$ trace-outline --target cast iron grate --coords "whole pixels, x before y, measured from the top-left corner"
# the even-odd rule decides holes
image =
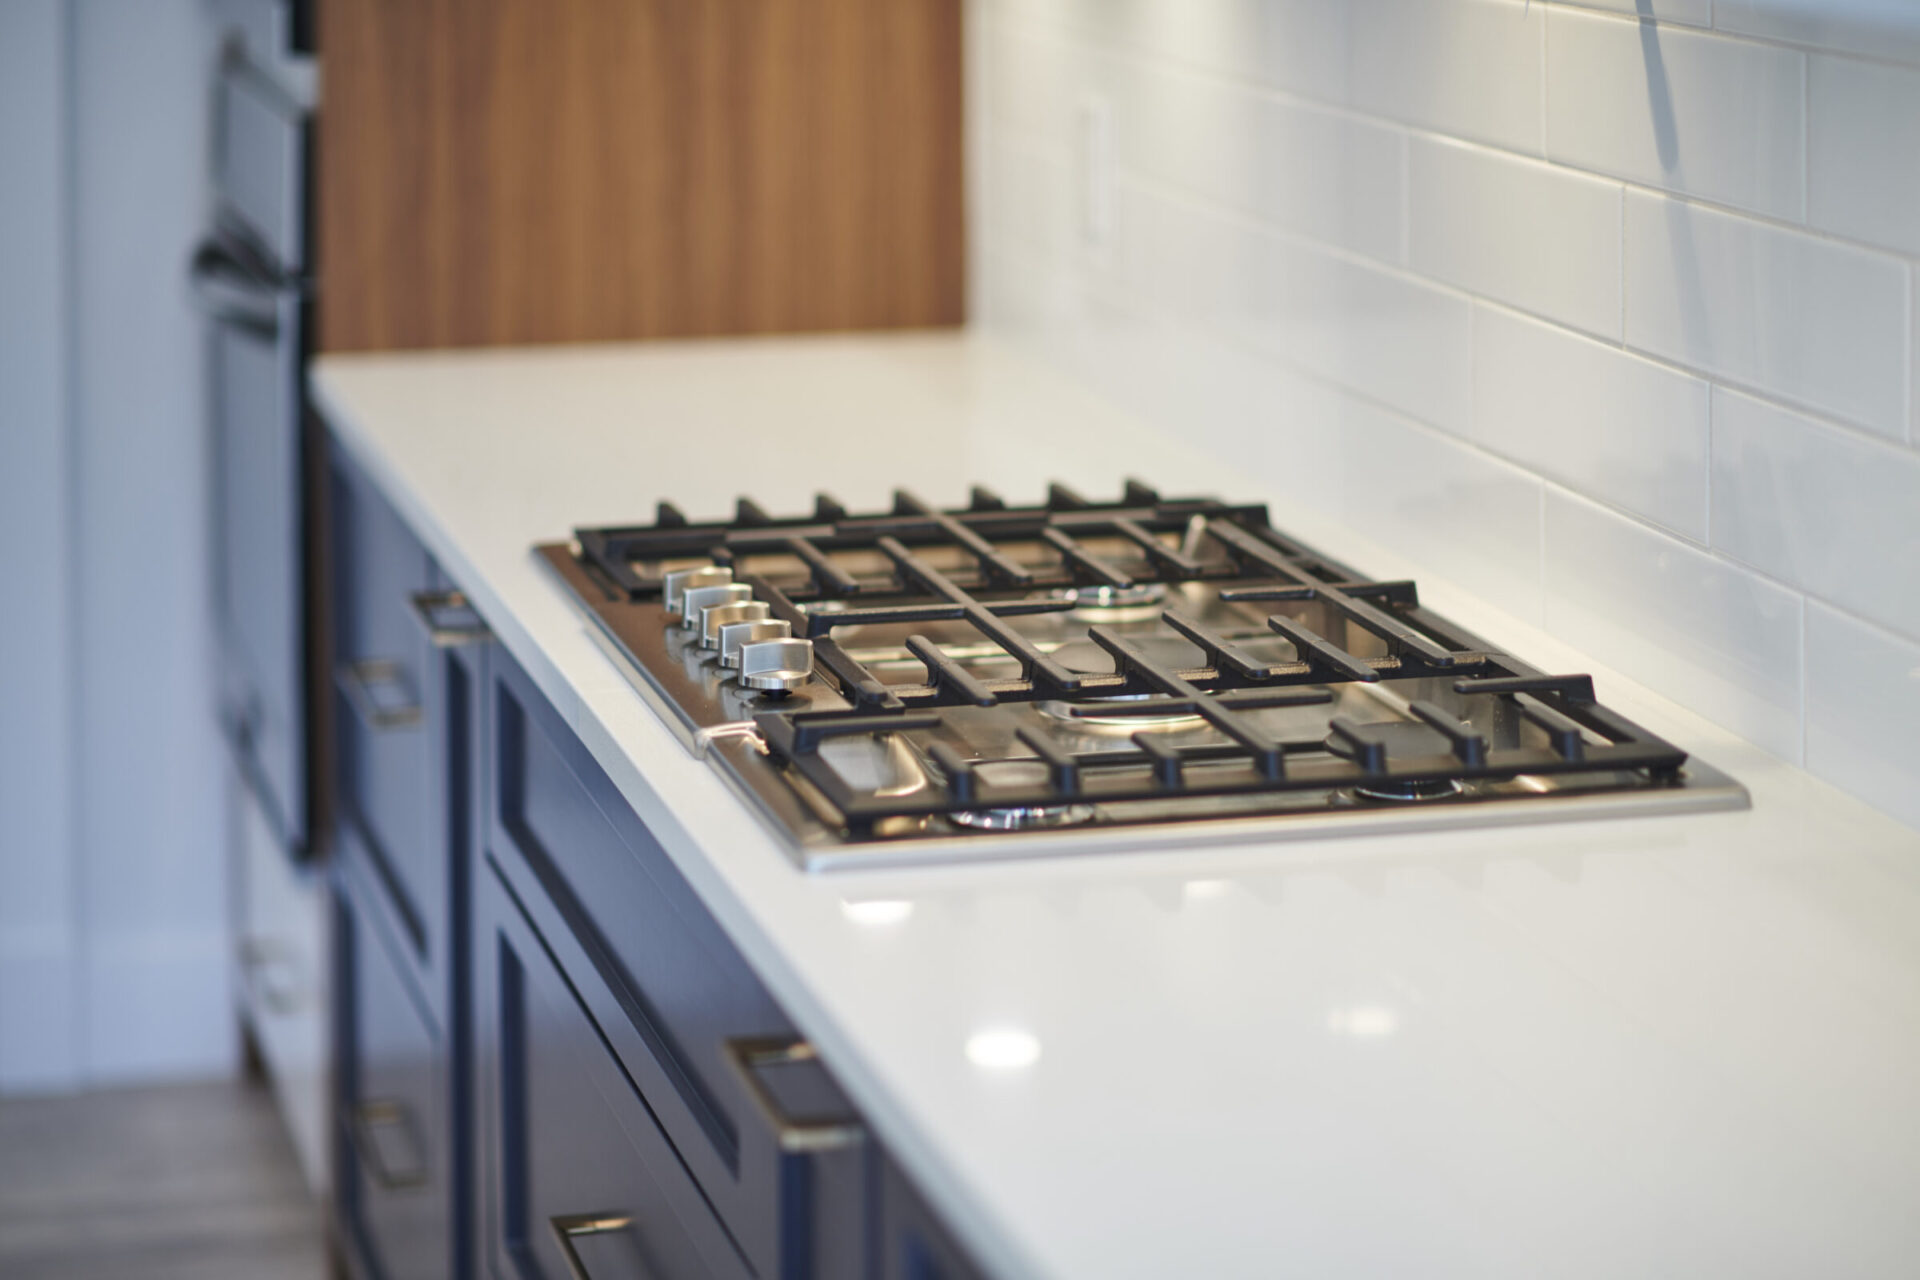
[[[695,524],[664,503],[654,525],[576,531],[583,563],[630,602],[656,599],[667,567],[704,562],[723,564],[814,646],[816,668],[850,706],[840,710],[770,710],[755,717],[767,749],[827,801],[854,835],[889,820],[1177,798],[1281,796],[1290,792],[1635,772],[1653,786],[1675,781],[1687,754],[1599,703],[1587,675],[1547,675],[1487,647],[1421,606],[1412,581],[1369,581],[1270,528],[1265,506],[1164,498],[1131,480],[1117,502],[1095,503],[1054,484],[1044,505],[1014,508],[980,488],[964,510],[939,510],[902,491],[888,513],[857,516],[823,495],[808,518],[776,519],[743,498],[731,522]],[[1159,619],[1204,658],[1199,667],[1171,667],[1121,630],[1094,624],[1084,634],[1112,660],[1112,672],[1076,671],[1006,620],[1074,610],[1079,592],[1123,593],[1193,582],[1207,582],[1222,602],[1311,604],[1371,641],[1344,645],[1284,611],[1268,614],[1264,625],[1292,649],[1291,660],[1275,661],[1174,607]],[[1131,748],[1075,753],[1042,728],[1022,723],[1014,734],[1042,768],[1003,780],[934,734],[954,708],[992,708],[1044,699],[1075,714],[1199,717],[1225,742],[1180,746],[1148,731],[1130,735]],[[1428,730],[1413,749],[1385,727],[1334,714],[1329,737],[1277,739],[1248,712],[1334,703],[1336,687],[1356,683],[1432,690],[1434,680],[1463,699],[1495,699],[1532,731],[1504,746],[1431,698],[1407,698],[1407,712]],[[923,685],[888,684],[835,640],[845,628],[963,623],[1017,665],[1018,677],[984,679],[924,634],[909,634],[904,648],[925,667]],[[939,772],[939,785],[900,795],[851,785],[821,750],[834,738],[915,734]],[[769,556],[790,567],[781,581],[752,567]],[[1047,548],[1045,562],[1010,553],[1014,545]],[[1127,548],[1125,560],[1088,544]]]

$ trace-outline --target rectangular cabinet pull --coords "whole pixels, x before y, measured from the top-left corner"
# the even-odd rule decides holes
[[[337,673],[337,682],[358,716],[372,729],[386,731],[413,727],[420,723],[424,712],[407,687],[402,663],[389,659],[366,659],[341,665]]]
[[[429,1174],[418,1130],[406,1105],[398,1100],[369,1100],[354,1107],[349,1130],[353,1144],[363,1164],[378,1186],[387,1190],[404,1190],[427,1185]],[[396,1129],[405,1135],[417,1158],[411,1167],[396,1167],[388,1161],[378,1140],[377,1131],[382,1128]]]
[[[431,644],[439,648],[452,648],[486,641],[491,638],[490,630],[464,594],[456,590],[416,592],[410,598],[413,613],[425,631]]]
[[[549,1221],[572,1280],[593,1280],[578,1255],[574,1242],[579,1237],[600,1234],[610,1234],[630,1230],[634,1225],[631,1215],[617,1213],[587,1214],[554,1216]]]
[[[852,1115],[800,1119],[789,1115],[765,1076],[769,1070],[815,1063],[818,1057],[812,1045],[805,1040],[740,1038],[726,1042],[725,1053],[762,1118],[772,1132],[780,1150],[791,1153],[821,1152],[842,1149],[864,1141],[865,1134],[862,1125]]]

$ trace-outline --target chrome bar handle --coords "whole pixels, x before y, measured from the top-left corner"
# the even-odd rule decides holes
[[[374,1132],[380,1126],[395,1126],[406,1134],[417,1154],[422,1148],[417,1129],[405,1104],[397,1100],[384,1099],[364,1101],[353,1108],[349,1129],[352,1144],[377,1185],[386,1190],[407,1190],[427,1185],[430,1173],[423,1157],[415,1168],[395,1169],[385,1160]]]
[[[416,592],[410,597],[411,609],[435,648],[450,648],[488,641],[493,634],[463,592],[456,590]]]
[[[423,716],[422,706],[408,697],[402,663],[388,659],[364,659],[341,665],[336,674],[337,683],[360,718],[371,728],[382,731],[410,728],[419,724]],[[377,689],[397,690],[397,696],[382,697],[375,693]]]
[[[599,1213],[550,1217],[549,1222],[572,1280],[593,1280],[576,1252],[574,1241],[579,1237],[600,1234],[610,1234],[630,1230],[634,1225],[632,1215],[618,1213]]]

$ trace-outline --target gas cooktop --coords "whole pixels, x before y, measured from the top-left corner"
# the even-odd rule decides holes
[[[1042,505],[1014,506],[979,488],[965,509],[940,510],[903,491],[886,513],[854,514],[824,495],[809,516],[777,519],[743,498],[730,521],[695,523],[666,503],[649,526],[577,529],[573,541],[537,549],[593,620],[599,637],[696,752],[719,766],[810,868],[1258,837],[1277,838],[1746,806],[1739,784],[1603,705],[1588,675],[1542,673],[1423,608],[1412,581],[1373,581],[1271,528],[1264,505],[1167,498],[1133,481],[1116,502],[1094,502],[1055,484]]]

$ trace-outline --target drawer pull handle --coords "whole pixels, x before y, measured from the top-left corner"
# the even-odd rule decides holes
[[[401,662],[385,659],[365,659],[343,665],[338,672],[338,683],[358,716],[372,729],[383,731],[413,727],[419,724],[423,715],[421,705],[410,696]]]
[[[375,1132],[382,1127],[396,1128],[403,1133],[416,1154],[424,1149],[406,1104],[395,1100],[369,1100],[354,1107],[349,1133],[360,1159],[378,1186],[387,1190],[405,1190],[425,1186],[429,1180],[429,1171],[423,1156],[411,1167],[397,1168],[387,1162]]]
[[[804,1040],[745,1038],[726,1041],[725,1053],[782,1151],[793,1153],[825,1152],[844,1148],[864,1142],[865,1130],[855,1118],[847,1117],[794,1118],[785,1110],[763,1073],[771,1069],[817,1062],[817,1054],[811,1043]]]
[[[412,609],[432,645],[438,648],[458,647],[491,639],[490,630],[464,594],[456,590],[414,593],[410,599]]]
[[[574,1242],[577,1238],[591,1235],[616,1233],[630,1230],[634,1224],[631,1215],[615,1213],[564,1215],[550,1218],[550,1224],[572,1280],[593,1280],[576,1252]]]

